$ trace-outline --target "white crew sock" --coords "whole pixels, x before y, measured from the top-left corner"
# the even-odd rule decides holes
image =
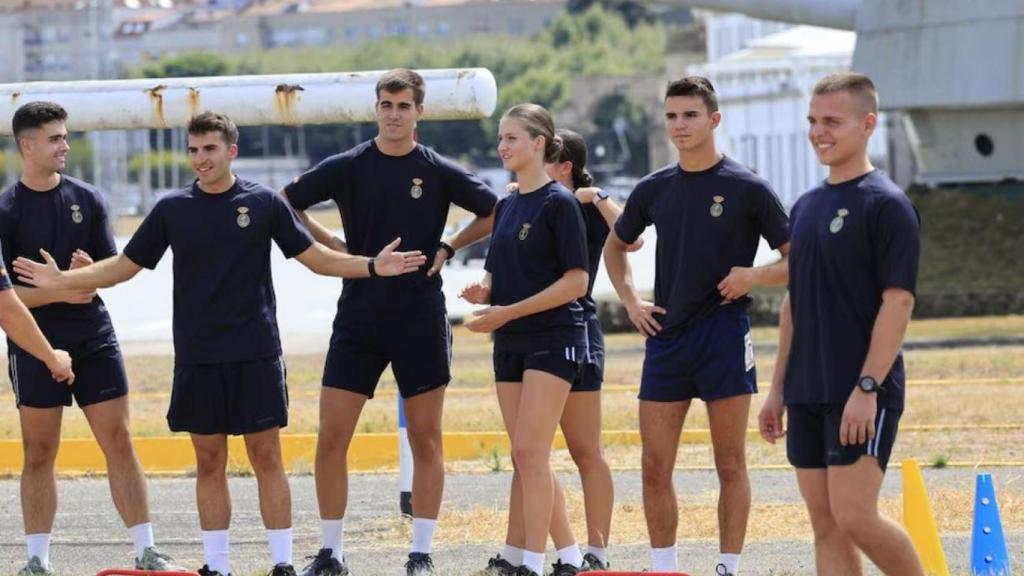
[[[583,557],[577,544],[573,544],[564,548],[557,550],[557,554],[560,561],[565,564],[578,568],[583,565]]]
[[[437,523],[436,519],[413,518],[412,525],[412,538],[411,553],[417,553],[430,554],[432,550],[432,542]]]
[[[44,567],[50,568],[49,559],[50,533],[38,533],[25,536],[28,557],[29,561],[33,557],[38,557]]]
[[[739,572],[740,554],[733,554],[721,553],[719,557],[719,563],[725,566],[727,573],[732,576],[737,576]]]
[[[514,566],[520,566],[523,562],[524,549],[507,544],[505,544],[503,551],[500,556]]]
[[[292,564],[292,528],[284,529],[266,529],[266,535],[270,550],[272,561],[275,566],[279,564]]]
[[[588,546],[588,553],[594,556],[603,563],[607,565],[608,563],[607,549],[593,546]]]
[[[657,572],[678,572],[677,550],[676,543],[671,546],[663,548],[651,548],[650,552],[652,564],[652,571]]]
[[[148,522],[129,527],[129,529],[135,548],[136,559],[141,559],[146,548],[154,546],[154,540],[152,524]]]
[[[530,569],[538,575],[544,575],[544,559],[545,555],[544,552],[533,552],[526,549],[523,554],[523,561],[522,565]]]
[[[343,558],[343,546],[344,542],[343,538],[344,518],[340,519],[321,519],[321,547],[332,550],[332,557],[341,561]]]
[[[210,570],[218,572],[223,576],[228,576],[230,573],[229,548],[229,532],[226,530],[218,530],[202,531],[202,537],[206,561]]]

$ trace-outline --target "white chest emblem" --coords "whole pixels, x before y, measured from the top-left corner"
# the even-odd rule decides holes
[[[249,212],[249,208],[245,206],[240,206],[237,208],[238,214],[236,219],[237,225],[241,228],[245,228],[249,226],[251,222],[251,219],[248,213]]]
[[[74,223],[79,224],[83,222],[84,218],[79,205],[75,204],[70,205],[71,213],[71,218]]]
[[[521,229],[518,234],[518,239],[523,242],[528,237],[530,228],[531,228],[531,223],[524,223]]]
[[[423,190],[422,186],[423,180],[419,178],[415,178],[411,180],[413,184],[410,190],[410,195],[413,199],[417,199],[421,198],[423,194]]]
[[[841,231],[844,225],[844,217],[850,213],[847,209],[844,208],[837,211],[837,216],[832,219],[829,226],[830,233],[836,234]]]
[[[714,203],[710,206],[710,213],[713,217],[717,218],[721,216],[724,212],[724,197],[715,195],[713,198]]]

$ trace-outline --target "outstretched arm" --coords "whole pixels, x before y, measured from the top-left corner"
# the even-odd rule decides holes
[[[376,276],[393,276],[410,273],[417,270],[427,261],[420,251],[400,252],[393,251],[399,246],[401,239],[397,238],[388,245],[373,259],[330,250],[319,243],[314,243],[307,249],[296,257],[298,261],[317,274],[347,278],[366,278],[371,276],[370,270],[371,260],[373,260],[373,268]]]
[[[128,280],[135,276],[143,268],[122,254],[112,257],[82,268],[65,271],[60,271],[51,255],[44,250],[39,250],[45,263],[40,263],[20,256],[14,261],[13,268],[20,281],[35,287],[51,290],[91,290],[110,287]]]

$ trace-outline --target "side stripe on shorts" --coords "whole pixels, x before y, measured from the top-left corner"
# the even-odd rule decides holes
[[[17,356],[13,353],[9,353],[9,361],[11,369],[11,374],[16,406],[20,406],[20,400],[17,364]]]
[[[875,428],[875,438],[871,441],[868,444],[867,454],[871,456],[878,457],[878,450],[880,441],[882,437],[885,422],[886,410],[884,407],[880,412],[878,418]]]

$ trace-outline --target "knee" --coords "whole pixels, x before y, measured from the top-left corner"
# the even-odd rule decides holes
[[[642,457],[642,476],[644,487],[658,487],[671,484],[674,461],[670,456],[645,451]]]
[[[570,454],[574,462],[582,475],[587,475],[587,474],[601,469],[606,466],[600,445],[595,446],[577,447],[570,450]]]
[[[131,435],[128,427],[119,427],[109,432],[105,440],[103,448],[108,457],[114,457],[119,459],[128,458],[133,454],[134,450],[131,439]]]
[[[544,470],[548,462],[541,450],[531,446],[514,442],[512,448],[512,458],[517,471],[522,475],[530,475]]]
[[[248,447],[248,454],[250,459],[250,463],[257,472],[268,471],[273,471],[282,468],[282,462],[280,448],[278,442],[256,442]]]
[[[849,502],[833,502],[831,506],[831,513],[839,530],[848,535],[855,540],[858,540],[858,535],[874,529],[875,520],[878,515],[869,507]]]
[[[411,450],[419,457],[424,457],[429,458],[434,455],[440,455],[441,451],[441,428],[438,426],[424,429],[410,430],[408,436]]]
[[[747,477],[747,471],[744,453],[738,454],[734,454],[716,455],[715,460],[717,473],[719,480],[722,485],[733,484],[746,481]]]
[[[24,467],[26,470],[35,471],[53,467],[57,454],[59,446],[59,438],[52,439],[39,439],[28,441],[23,441],[24,455]]]
[[[842,532],[837,523],[830,509],[826,506],[808,510],[811,524],[815,539],[819,541],[829,540]]]
[[[202,449],[196,448],[196,469],[197,475],[201,478],[206,478],[225,475],[227,456],[226,450],[212,449]]]

